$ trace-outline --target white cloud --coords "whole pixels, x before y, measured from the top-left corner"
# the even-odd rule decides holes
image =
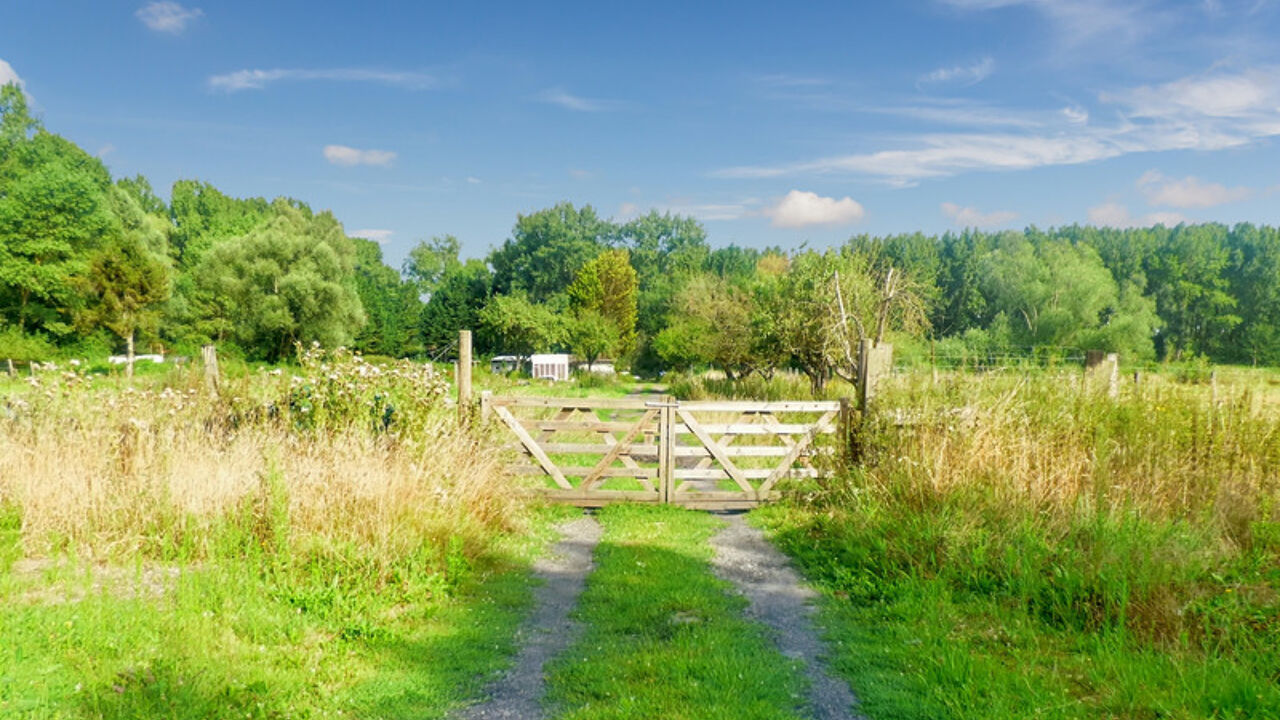
[[[1061,109],[1061,115],[1069,122],[1075,124],[1084,124],[1088,122],[1089,118],[1089,114],[1087,110],[1078,106],[1068,106]]]
[[[986,228],[1004,225],[1015,219],[1017,214],[1011,211],[995,211],[987,213],[983,213],[972,207],[964,207],[948,202],[943,202],[940,207],[943,214],[952,220],[953,224],[962,227]]]
[[[866,214],[863,206],[849,197],[838,199],[830,197],[823,197],[811,192],[792,190],[774,205],[764,210],[763,214],[771,219],[773,227],[796,228],[817,225],[849,224],[859,220]]]
[[[1170,212],[1160,212],[1152,213],[1139,217],[1133,217],[1127,207],[1119,203],[1113,201],[1088,209],[1088,223],[1095,225],[1122,228],[1151,226],[1159,224],[1171,227],[1187,222],[1187,218],[1178,213]]]
[[[579,112],[601,112],[618,109],[618,105],[616,101],[585,98],[571,94],[561,88],[553,88],[544,91],[538,95],[538,99],[543,102],[556,105],[571,110]]]
[[[370,240],[379,244],[385,244],[393,234],[393,230],[383,229],[360,229],[349,233],[350,236]]]
[[[918,80],[918,84],[958,84],[964,86],[968,86],[976,84],[987,78],[994,71],[995,65],[993,58],[987,56],[972,64],[940,68],[922,76]]]
[[[1132,153],[1177,150],[1215,150],[1244,146],[1263,138],[1280,135],[1280,68],[1268,67],[1233,73],[1222,72],[1100,95],[1100,100],[1116,107],[1118,119],[1107,124],[1089,120],[1082,114],[1064,113],[1056,125],[989,133],[935,133],[914,136],[906,146],[867,153],[822,157],[812,160],[772,166],[739,166],[714,171],[712,175],[734,178],[758,178],[845,173],[878,177],[893,185],[909,185],[925,178],[948,176],[972,170],[1012,170],[1097,161]]]
[[[591,171],[583,169],[573,168],[568,171],[570,177],[576,180],[584,180],[593,178],[595,174]]]
[[[473,176],[469,176],[466,178],[466,182],[473,185],[482,183],[482,180]]]
[[[1205,208],[1240,201],[1251,197],[1253,192],[1250,188],[1242,187],[1228,188],[1221,184],[1203,182],[1191,175],[1181,179],[1169,178],[1154,169],[1143,174],[1138,180],[1136,185],[1146,197],[1149,204],[1155,206],[1166,206],[1180,208]]]
[[[384,71],[353,68],[319,69],[247,69],[209,77],[207,82],[211,89],[230,93],[248,89],[262,89],[272,83],[282,81],[303,81],[320,80],[354,82],[368,82],[415,89],[429,89],[441,86],[441,81],[435,76],[418,72]]]
[[[390,164],[397,157],[395,152],[373,149],[363,150],[340,145],[326,145],[323,150],[324,157],[332,164],[343,166],[368,165],[385,166]]]
[[[115,152],[116,148],[113,144],[107,143],[100,148],[94,155],[100,159],[101,159]]]
[[[154,31],[177,35],[182,33],[191,22],[204,15],[200,8],[186,8],[176,2],[166,1],[150,2],[134,13],[148,28]]]
[[[0,58],[0,86],[14,83],[20,88],[25,88],[25,84],[22,78],[16,72],[8,62]]]

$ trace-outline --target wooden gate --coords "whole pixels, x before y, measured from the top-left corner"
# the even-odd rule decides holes
[[[553,398],[484,396],[481,416],[498,421],[517,441],[509,446],[524,456],[510,468],[517,474],[540,476],[546,484],[533,490],[553,500],[591,508],[618,501],[662,503],[709,509],[749,508],[778,496],[777,484],[790,477],[818,477],[830,463],[820,460],[834,450],[821,437],[836,434],[839,418],[848,414],[848,402],[681,402],[664,395],[649,399]]]

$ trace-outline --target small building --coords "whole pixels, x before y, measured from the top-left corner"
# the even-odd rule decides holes
[[[514,355],[495,355],[490,358],[490,370],[495,374],[507,374],[515,371],[519,369],[519,358]]]
[[[531,374],[534,379],[547,379],[555,381],[566,381],[570,378],[571,358],[569,354],[533,354],[530,359],[531,365]]]

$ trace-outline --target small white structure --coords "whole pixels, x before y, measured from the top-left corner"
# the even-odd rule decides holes
[[[599,359],[589,365],[584,361],[578,361],[574,363],[574,369],[580,372],[588,372],[599,375],[608,376],[616,375],[616,368],[613,360],[607,359]]]
[[[570,376],[570,354],[535,354],[530,357],[531,365],[531,374],[534,379],[549,379],[555,381],[567,381]]]
[[[166,362],[164,356],[159,354],[138,354],[134,356],[135,362],[148,361],[158,364]],[[108,358],[109,364],[128,364],[128,355],[113,355]]]

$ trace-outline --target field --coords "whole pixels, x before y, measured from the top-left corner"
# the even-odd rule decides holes
[[[567,512],[521,501],[501,467],[500,438],[458,427],[445,376],[409,363],[374,365],[344,352],[312,351],[295,366],[231,368],[216,391],[193,369],[150,370],[131,383],[66,367],[0,383],[0,717],[440,717],[475,698],[516,649],[513,635],[531,600],[530,563],[552,538],[551,524]],[[1114,396],[1073,369],[901,373],[888,382],[856,436],[856,460],[832,479],[793,484],[785,501],[751,514],[823,592],[822,615],[836,663],[872,718],[1280,717],[1280,376],[1264,370],[1219,368],[1214,376],[1170,369],[1124,377]],[[719,697],[726,716],[791,716],[799,681],[786,663],[752,663],[770,652],[758,627],[739,618],[740,602],[708,576],[705,542],[716,522],[700,512],[615,509],[601,515],[606,535],[577,614],[589,629],[549,670],[550,698],[572,717],[691,716]],[[680,397],[806,398],[808,383],[781,375],[768,382],[669,377],[665,390]],[[558,388],[483,376],[476,386],[501,392],[615,397],[655,387],[596,380]],[[671,597],[698,621],[674,634],[652,616]],[[683,667],[703,681],[687,687],[660,669]],[[734,677],[750,677],[757,694],[742,693]]]

